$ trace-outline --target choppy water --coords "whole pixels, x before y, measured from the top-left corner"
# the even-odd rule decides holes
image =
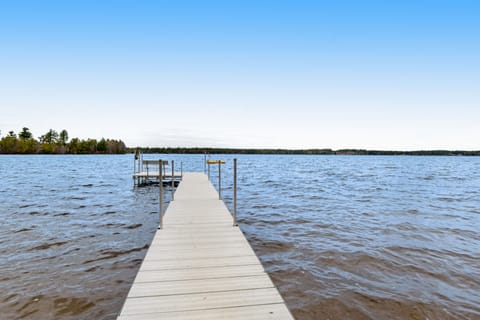
[[[480,158],[457,157],[291,156],[256,156],[239,156],[239,223],[297,319],[480,319]],[[132,155],[116,156],[0,156],[0,319],[115,319],[158,224],[158,187],[133,188],[131,176],[133,169]],[[184,171],[203,171],[203,155],[162,155],[161,157],[183,162]],[[225,201],[231,205],[231,167],[224,168]],[[234,156],[220,156],[229,161]],[[152,160],[161,156],[147,155]]]

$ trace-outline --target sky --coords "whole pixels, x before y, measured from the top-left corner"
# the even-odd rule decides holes
[[[56,130],[67,129],[70,137],[122,139],[128,146],[266,148],[351,148],[397,150],[439,149],[480,150],[480,0],[418,0],[386,1],[382,0],[294,1],[271,0],[213,1],[87,1],[0,1],[0,136],[27,126],[37,138],[52,128]]]

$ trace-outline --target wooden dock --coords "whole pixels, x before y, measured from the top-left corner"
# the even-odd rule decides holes
[[[240,229],[232,225],[232,216],[205,174],[201,173],[184,173],[183,179],[175,193],[175,200],[170,203],[164,218],[163,228],[157,231],[117,320],[190,319],[208,320],[223,319],[293,319],[281,296],[272,282]]]

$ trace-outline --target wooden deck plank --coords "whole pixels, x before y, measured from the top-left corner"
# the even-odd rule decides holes
[[[118,320],[178,319],[293,319],[277,290],[266,273],[258,258],[240,229],[234,226],[231,215],[223,201],[218,199],[218,194],[203,173],[186,173],[175,193],[175,200],[170,203],[164,218],[164,228],[157,231],[128,295]]]
[[[128,298],[123,308],[122,314],[126,315],[139,314],[144,314],[160,312],[170,312],[196,310],[201,310],[219,308],[226,308],[255,305],[282,303],[283,301],[278,292],[275,288],[230,291],[207,293],[199,293],[179,295],[153,296],[134,298]]]
[[[274,286],[270,279],[262,274],[261,275],[238,277],[224,278],[202,279],[174,281],[166,281],[161,283],[155,282],[145,282],[147,283],[136,282],[132,287],[128,295],[129,298],[136,297],[155,296],[181,294],[215,292],[254,289],[273,288]]]
[[[233,243],[237,243],[247,241],[239,235],[231,234],[216,234],[209,237],[203,237],[197,234],[196,235],[187,233],[183,233],[185,234],[165,235],[163,238],[155,237],[150,245],[163,245],[167,246],[173,243],[178,243],[180,247],[183,243],[216,243],[220,242]]]
[[[199,268],[215,267],[216,266],[233,266],[246,265],[259,264],[259,261],[257,257],[253,255],[243,256],[223,257],[221,260],[217,258],[204,258],[194,259],[172,260],[167,260],[163,259],[157,260],[150,259],[145,261],[141,266],[140,271],[150,271],[155,270],[176,269]]]
[[[174,250],[166,251],[149,250],[146,255],[144,259],[153,259],[158,260],[162,259],[169,260],[197,259],[206,258],[219,258],[226,257],[239,256],[254,255],[253,251],[249,248],[244,248],[240,248],[230,249],[225,248],[223,249],[210,249],[196,250],[192,249],[182,250]]]
[[[174,237],[183,233],[189,236],[194,237],[205,237],[205,233],[209,237],[221,236],[226,235],[236,235],[243,236],[243,233],[237,228],[232,228],[232,223],[210,224],[197,224],[196,227],[191,227],[191,225],[183,223],[176,224],[168,224],[168,230],[164,228],[161,234],[157,233],[154,237]]]
[[[164,242],[158,242],[152,243],[151,247],[159,247],[155,250],[159,252],[163,251],[168,252],[172,250],[166,246],[175,244],[177,250],[199,250],[216,249],[229,250],[235,248],[249,248],[249,245],[243,241],[227,241],[223,242],[219,241],[212,242],[198,241],[183,241],[176,243],[172,241],[168,241]]]
[[[177,269],[142,271],[138,273],[134,283],[149,282],[172,281],[185,280],[226,278],[229,277],[252,276],[257,275],[265,275],[263,267],[257,264],[258,265],[248,265],[228,266],[201,268]]]
[[[160,319],[165,320],[223,320],[227,319],[232,320],[238,319],[247,320],[291,320],[292,318],[286,306],[282,303],[274,304],[252,306],[248,306],[228,308],[219,308],[207,310],[182,311],[178,312],[159,313],[139,314],[134,315],[120,316],[117,320],[156,320]]]

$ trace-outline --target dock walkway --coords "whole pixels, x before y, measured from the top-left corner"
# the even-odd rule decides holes
[[[183,179],[175,193],[175,200],[171,202],[165,214],[163,229],[157,231],[117,320],[190,319],[214,320],[219,319],[293,319],[283,300],[238,226],[233,228],[231,214],[204,173],[185,173]]]

